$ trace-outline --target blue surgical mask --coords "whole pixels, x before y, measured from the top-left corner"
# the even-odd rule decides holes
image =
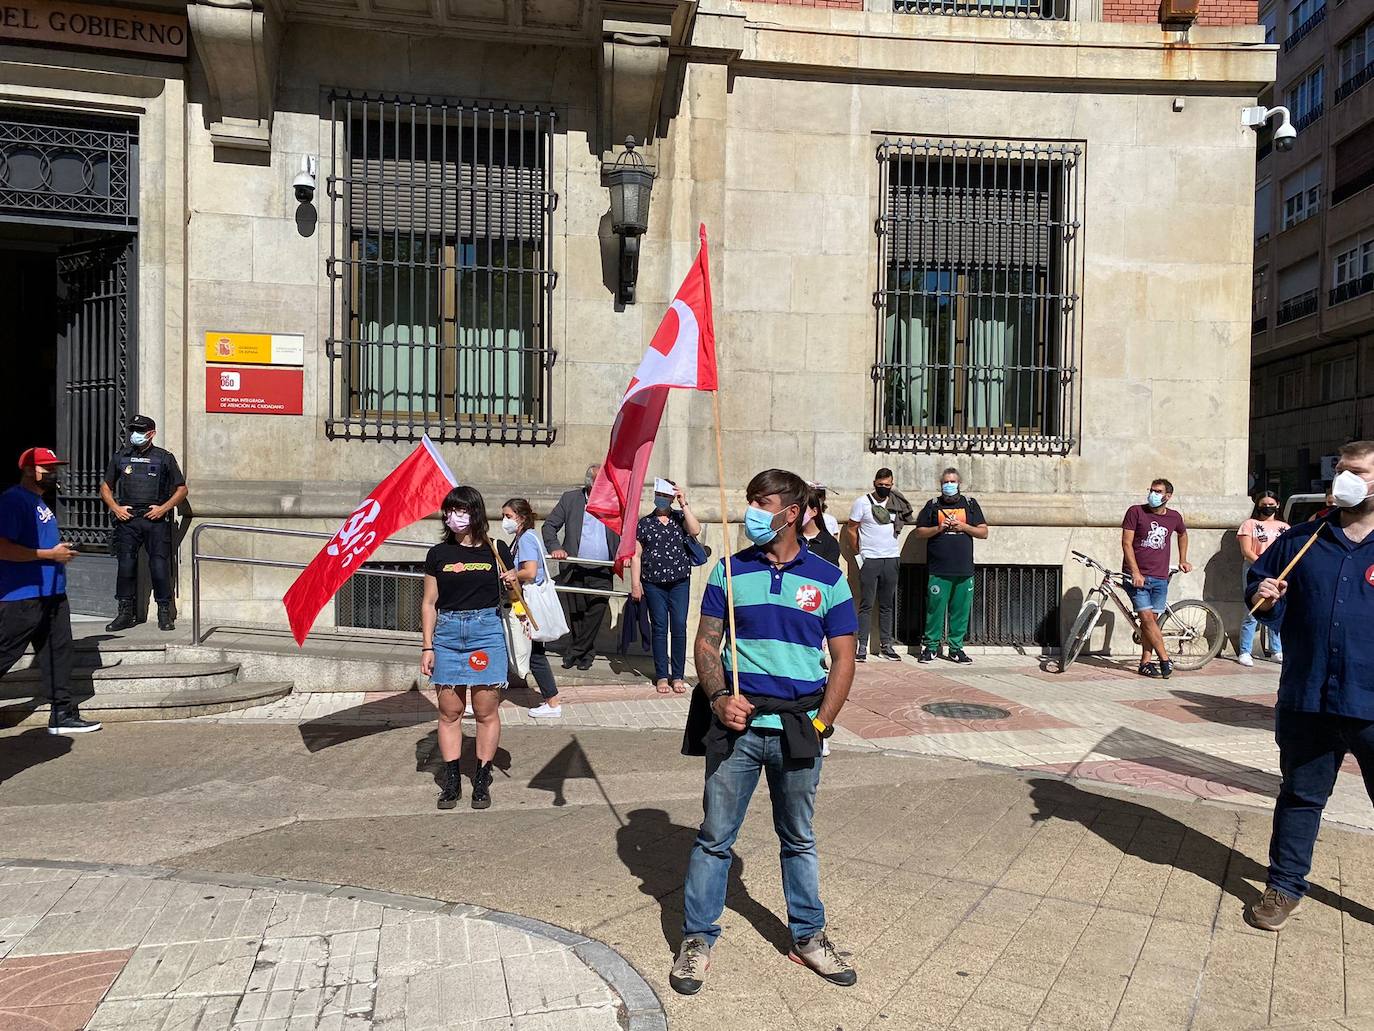
[[[674,499],[670,496],[667,497],[659,495],[655,495],[654,500],[654,506],[657,511],[664,512],[668,511],[672,506]]]
[[[756,545],[765,546],[777,536],[778,530],[771,525],[776,514],[751,506],[746,510],[745,523],[745,534]]]
[[[946,497],[954,497],[958,495],[960,487],[959,482],[946,482],[941,484],[941,493]]]
[[[1163,505],[1164,501],[1164,495],[1157,491],[1150,491],[1147,496],[1147,502],[1149,507],[1153,508],[1157,508]]]
[[[130,442],[132,446],[141,448],[147,444],[149,440],[148,434],[142,432],[135,431],[130,433]]]

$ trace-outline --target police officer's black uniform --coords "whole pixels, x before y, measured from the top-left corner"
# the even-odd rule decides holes
[[[134,514],[129,520],[115,522],[113,542],[118,564],[116,594],[118,612],[114,621],[107,626],[108,631],[124,630],[136,623],[135,603],[139,547],[147,550],[154,597],[157,601],[159,629],[174,630],[170,560],[174,516],[170,511],[160,520],[149,519],[146,514],[151,508],[166,503],[186,481],[172,453],[149,442],[140,447],[130,443],[115,453],[103,478],[119,505],[131,507]],[[135,433],[146,433],[156,428],[152,418],[139,415],[130,421],[129,429]]]

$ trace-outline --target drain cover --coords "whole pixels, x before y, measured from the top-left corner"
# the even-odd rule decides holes
[[[995,706],[960,702],[938,702],[923,705],[922,710],[930,715],[942,718],[965,720],[996,720],[1005,719],[1012,715],[1009,711]]]

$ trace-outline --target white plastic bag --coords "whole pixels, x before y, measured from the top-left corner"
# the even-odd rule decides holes
[[[532,529],[526,532],[533,534],[540,551],[540,562],[544,577],[543,583],[523,585],[523,596],[527,607],[537,626],[532,632],[533,640],[546,643],[558,640],[570,631],[552,579],[548,569],[548,558],[537,532]]]

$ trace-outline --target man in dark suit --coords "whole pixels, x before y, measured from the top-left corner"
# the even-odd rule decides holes
[[[619,546],[619,538],[594,516],[586,513],[586,501],[601,465],[595,464],[587,469],[583,486],[564,493],[545,521],[542,529],[543,539],[550,558],[557,560],[572,558],[612,560]],[[567,613],[570,630],[562,661],[563,668],[591,669],[597,635],[608,608],[609,596],[563,592],[562,597]],[[611,567],[568,564],[560,574],[559,580],[564,586],[608,590],[612,582]]]

